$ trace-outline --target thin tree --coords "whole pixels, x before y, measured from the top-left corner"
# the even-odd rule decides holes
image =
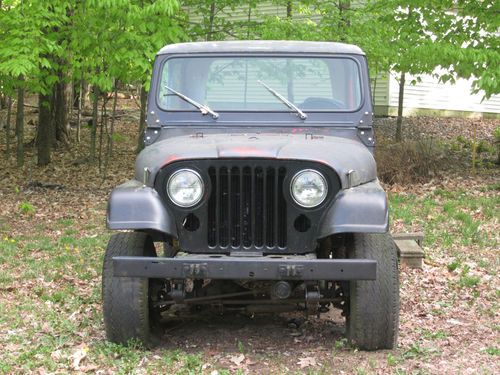
[[[17,100],[16,123],[17,148],[16,152],[17,158],[17,166],[20,167],[24,165],[24,96],[25,92],[24,83],[24,77],[20,75],[19,80],[19,86],[17,92]]]
[[[39,98],[38,130],[37,137],[37,164],[41,166],[48,165],[51,161],[51,138],[53,122],[53,117],[51,111],[51,94],[44,94],[40,93]]]
[[[11,150],[10,152],[11,146],[11,125],[12,105],[12,100],[11,96],[8,96],[7,101],[7,115],[5,128],[6,140],[6,158],[7,160],[10,158]]]

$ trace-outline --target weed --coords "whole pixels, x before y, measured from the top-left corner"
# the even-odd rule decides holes
[[[387,356],[387,362],[389,366],[393,366],[397,365],[398,361],[396,357],[390,353]]]
[[[493,191],[500,191],[500,182],[495,182],[497,183],[489,184],[488,184],[481,188],[480,191],[484,192]]]
[[[246,353],[246,349],[244,345],[241,341],[238,341],[238,351],[243,354],[245,354]]]
[[[489,347],[485,349],[484,348],[484,353],[485,352],[490,355],[495,356],[499,356],[500,354],[500,348],[496,347]]]
[[[347,339],[343,338],[342,339],[336,340],[334,344],[334,348],[337,350],[342,350],[347,344]]]
[[[448,334],[444,331],[442,330],[432,331],[425,329],[423,330],[422,331],[422,337],[426,339],[437,340],[439,340],[444,339],[448,337]]]
[[[447,265],[447,268],[449,272],[453,272],[454,271],[461,266],[461,262],[459,260],[455,260],[453,261]]]
[[[471,276],[469,275],[470,267],[466,265],[465,265],[462,270],[458,284],[461,288],[472,288],[478,285],[480,281],[481,280],[479,276]]]
[[[127,140],[127,137],[119,133],[117,133],[115,132],[112,136],[113,141],[116,142],[123,142]]]
[[[403,353],[403,358],[406,359],[414,359],[422,357],[427,357],[429,353],[429,351],[427,348],[421,347],[419,343],[415,343],[410,346],[410,348]]]
[[[184,374],[189,375],[194,374],[201,373],[202,369],[202,363],[201,356],[199,355],[188,354],[183,357],[183,367],[176,373],[179,374]]]
[[[462,288],[466,287],[468,288],[472,288],[478,285],[481,279],[477,276],[461,275],[460,277],[459,284]]]
[[[36,211],[33,205],[30,203],[26,201],[22,201],[19,205],[19,209],[22,214],[29,215],[34,215]]]
[[[57,223],[64,227],[69,227],[74,225],[74,220],[70,219],[59,219]]]

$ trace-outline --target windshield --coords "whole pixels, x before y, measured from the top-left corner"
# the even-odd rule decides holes
[[[167,110],[196,110],[191,104],[171,90],[174,90],[194,101],[215,111],[293,111],[294,106],[305,112],[322,111],[353,111],[361,105],[361,88],[358,65],[353,59],[348,58],[306,57],[221,56],[217,57],[169,58],[163,66],[158,95],[158,102],[161,108]],[[281,96],[290,102],[291,107],[278,97]],[[272,90],[280,95],[275,95]]]

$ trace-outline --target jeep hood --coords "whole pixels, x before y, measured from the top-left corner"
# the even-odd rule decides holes
[[[153,186],[157,172],[166,165],[176,161],[194,159],[243,158],[261,158],[287,160],[304,160],[316,162],[329,166],[337,172],[343,188],[356,186],[376,179],[376,163],[370,151],[360,142],[344,138],[332,136],[326,136],[307,138],[302,134],[245,134],[206,134],[201,137],[196,137],[192,135],[175,137],[159,141],[145,148],[137,157],[135,172],[135,179],[143,181],[145,167],[150,171],[147,186]]]

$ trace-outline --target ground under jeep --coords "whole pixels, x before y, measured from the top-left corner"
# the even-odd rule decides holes
[[[299,310],[316,315],[338,307],[346,318],[346,336],[353,345],[365,350],[392,349],[397,341],[399,309],[399,285],[396,248],[388,232],[388,207],[386,195],[378,181],[373,153],[375,144],[372,126],[372,106],[366,57],[357,46],[338,43],[267,41],[180,43],[167,46],[157,53],[148,101],[147,125],[144,138],[145,148],[136,159],[135,178],[115,188],[110,195],[107,216],[108,228],[121,231],[111,237],[105,254],[103,272],[103,310],[107,339],[123,344],[136,339],[148,345],[158,321],[180,306],[192,307],[194,311],[203,307],[259,313],[278,313]]]

